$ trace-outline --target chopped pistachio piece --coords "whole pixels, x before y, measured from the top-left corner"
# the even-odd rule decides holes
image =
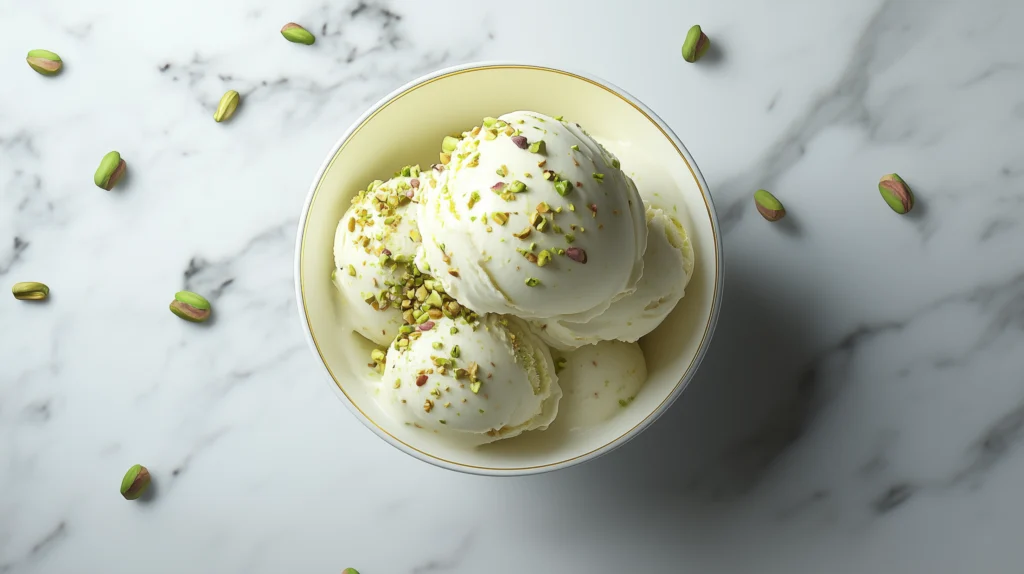
[[[458,138],[450,136],[445,136],[442,141],[442,151],[444,152],[451,153],[456,149],[459,142]]]
[[[526,286],[531,287],[535,287],[541,284],[539,279],[530,277],[531,278],[526,278],[525,281]]]
[[[547,265],[551,261],[552,257],[551,253],[547,250],[542,250],[538,255],[537,266],[543,267]]]
[[[534,153],[544,154],[546,151],[546,146],[544,140],[538,140],[529,145],[529,152]]]
[[[519,193],[525,191],[527,187],[526,184],[519,180],[515,180],[508,185],[508,190],[512,193]]]

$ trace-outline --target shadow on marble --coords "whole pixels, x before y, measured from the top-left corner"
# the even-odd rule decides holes
[[[596,494],[622,493],[610,498],[638,508],[664,507],[667,503],[679,508],[728,503],[754,488],[770,467],[802,433],[812,412],[816,387],[813,365],[814,351],[805,326],[770,303],[777,298],[750,276],[732,272],[727,278],[722,314],[714,341],[695,379],[665,415],[637,438],[616,451],[589,464],[555,473],[549,478],[557,496],[592,496]]]

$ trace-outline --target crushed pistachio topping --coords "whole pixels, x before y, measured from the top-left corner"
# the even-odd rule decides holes
[[[497,176],[498,175],[502,177],[507,177],[509,172],[508,173],[508,169],[507,165],[502,164],[498,169],[496,169]]]
[[[546,145],[543,140],[539,140],[530,144],[529,149],[531,153],[543,154],[546,153]]]
[[[574,151],[580,151],[580,149],[578,145],[574,144],[569,147]]]
[[[508,185],[508,191],[512,193],[520,193],[526,191],[527,187],[525,183],[519,180],[515,180]]]
[[[529,287],[535,287],[541,284],[540,280],[536,278],[530,277],[525,279],[525,285]]]
[[[503,212],[495,212],[491,214],[491,219],[497,224],[503,226],[508,222],[508,214]]]
[[[592,177],[596,180],[600,182],[603,182],[604,176],[604,174],[596,172],[592,174]]]
[[[552,254],[548,250],[544,250],[537,254],[537,262],[536,262],[539,267],[543,267],[550,263],[552,258]]]
[[[625,399],[620,399],[618,402],[621,407],[625,407],[635,400],[635,396],[631,396]]]
[[[575,235],[571,233],[566,233],[565,236],[564,235],[567,244],[572,244],[575,240]]]
[[[567,361],[564,357],[561,357],[555,360],[555,369],[556,375],[566,368]]]
[[[428,413],[433,409],[434,405],[433,401],[429,399],[426,399],[423,406],[423,410]]]

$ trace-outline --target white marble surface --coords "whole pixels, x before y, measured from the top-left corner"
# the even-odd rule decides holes
[[[0,283],[39,279],[54,289],[48,304],[29,304],[0,296],[0,573],[336,572],[353,565],[364,574],[632,572],[887,573],[1021,572],[1024,522],[1024,249],[1024,3],[1001,1],[582,2],[360,1],[104,2],[0,0]],[[357,422],[330,393],[300,335],[291,286],[294,224],[312,176],[340,132],[368,105],[402,83],[440,66],[481,59],[519,59],[589,71],[629,90],[659,113],[686,142],[712,188],[722,218],[728,266],[724,313],[709,356],[693,384],[665,417],[627,447],[584,467],[523,479],[490,479],[441,471],[389,448]],[[211,295],[218,318],[206,327],[183,323],[166,310],[172,294],[183,287]],[[878,177],[895,170],[917,190],[918,208],[907,218],[889,212],[875,188]],[[124,469],[141,461],[157,475],[150,502],[126,503],[116,491]],[[130,174],[115,192],[102,192],[90,182],[99,157],[120,149]],[[756,215],[749,197],[758,186],[773,189],[789,209],[788,225],[769,225]],[[702,23],[716,48],[696,66],[683,63],[678,49],[690,23]],[[58,79],[39,77],[24,64],[24,52],[37,46],[59,52],[67,67]],[[229,125],[210,119],[221,92],[234,88],[244,95],[244,107]],[[277,30],[292,19],[319,33],[313,48],[286,43]]]

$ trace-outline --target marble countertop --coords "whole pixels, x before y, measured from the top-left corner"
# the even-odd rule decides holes
[[[886,573],[1021,572],[1024,522],[1024,249],[1024,4],[1012,1],[718,2],[475,2],[371,1],[79,2],[0,2],[0,283],[41,280],[53,287],[51,301],[33,305],[0,296],[0,573],[338,572],[349,565],[366,574],[633,572]],[[513,59],[583,70],[622,86],[657,111],[687,144],[711,187],[724,229],[727,289],[718,333],[695,381],[662,420],[624,448],[585,466],[536,477],[495,479],[444,472],[391,449],[355,420],[330,392],[300,334],[292,288],[293,229],[313,175],[339,134],[372,102],[407,81],[441,66],[486,59]],[[209,294],[217,310],[214,324],[198,329],[170,315],[166,304],[180,288]],[[890,211],[875,189],[880,175],[899,172],[917,192],[917,208],[902,218]],[[139,461],[157,476],[151,501],[126,503],[116,490],[124,470]],[[113,148],[123,153],[130,174],[114,192],[98,190],[90,179],[100,157]],[[788,225],[769,225],[755,213],[750,194],[760,186],[774,191],[788,206]],[[701,23],[715,47],[697,66],[683,62],[679,47],[691,23]],[[59,78],[37,76],[23,61],[32,47],[59,52],[67,66]],[[229,125],[211,121],[216,102],[227,88],[241,91],[245,103]],[[313,47],[288,44],[277,30],[294,19],[319,34]]]

